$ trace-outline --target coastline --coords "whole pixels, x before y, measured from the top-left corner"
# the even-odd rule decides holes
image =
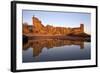
[[[23,35],[24,39],[30,40],[34,40],[47,39],[51,39],[62,40],[66,40],[79,41],[85,41],[90,42],[91,40],[91,36],[78,36],[72,35],[74,36],[68,35],[69,36],[59,35],[33,35],[29,36],[27,35]],[[25,37],[26,37],[26,38],[25,39]]]

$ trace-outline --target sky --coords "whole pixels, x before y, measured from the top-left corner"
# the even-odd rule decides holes
[[[82,13],[76,12],[63,12],[49,11],[43,11],[29,10],[23,10],[22,16],[23,14],[22,20],[23,18],[22,22],[25,23],[29,23],[27,24],[32,25],[32,17],[34,16],[38,18],[40,21],[41,19],[42,24],[45,26],[49,24],[50,25],[55,26],[58,27],[56,26],[61,27],[68,27],[72,28],[76,27],[80,27],[81,22],[83,25],[84,23],[84,29],[86,33],[91,34],[91,14],[89,13],[84,13],[80,12]]]

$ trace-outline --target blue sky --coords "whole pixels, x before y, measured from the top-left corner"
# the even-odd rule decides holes
[[[91,32],[91,27],[90,29],[91,25],[91,14],[89,13],[84,13],[80,12],[82,13],[72,12],[61,12],[47,11],[36,11],[32,10],[34,11],[30,10],[23,10],[23,23],[25,23],[25,22],[29,24],[30,25],[32,25],[32,17],[33,15],[41,20],[42,23],[45,27],[47,24],[60,27],[70,27],[74,28],[75,27],[79,27],[81,22],[82,23],[83,23],[85,27],[85,32],[90,34]]]

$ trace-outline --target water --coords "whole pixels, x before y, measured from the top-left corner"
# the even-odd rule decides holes
[[[91,51],[90,42],[80,41],[64,40],[60,40],[48,39],[48,40],[46,39],[44,40],[27,40],[29,41],[23,44],[23,48],[22,57],[24,59],[22,59],[24,63],[33,62],[42,62],[53,61],[57,61],[72,60],[82,60],[91,59]]]

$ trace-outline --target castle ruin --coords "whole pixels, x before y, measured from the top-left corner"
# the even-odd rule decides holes
[[[63,35],[76,34],[84,33],[84,24],[80,24],[80,27],[72,28],[67,27],[69,28],[66,27],[56,27],[49,25],[44,26],[41,21],[41,19],[40,21],[37,17],[33,16],[32,19],[32,25],[29,25],[26,23],[23,24],[23,33],[26,34],[40,35]]]

